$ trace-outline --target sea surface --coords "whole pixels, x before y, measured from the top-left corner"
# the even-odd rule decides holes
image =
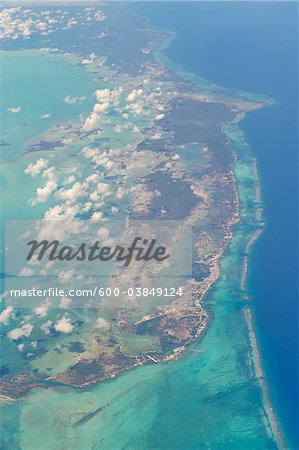
[[[117,378],[82,391],[67,387],[54,389],[35,389],[18,402],[4,405],[1,415],[1,448],[26,450],[91,449],[111,450],[126,449],[188,450],[195,449],[230,450],[277,450],[277,442],[269,416],[263,409],[268,404],[258,379],[260,373],[251,335],[248,331],[248,319],[244,314],[244,303],[239,300],[245,294],[240,287],[243,272],[242,259],[255,230],[258,211],[254,156],[256,156],[261,181],[266,228],[250,256],[250,289],[255,307],[255,316],[264,365],[267,371],[273,402],[290,444],[289,448],[295,448],[294,432],[295,416],[292,381],[294,354],[295,298],[292,294],[290,282],[293,278],[289,266],[293,249],[283,238],[293,243],[290,226],[296,205],[291,184],[291,168],[295,169],[295,156],[290,155],[293,148],[289,128],[294,119],[291,104],[296,95],[291,87],[294,80],[291,69],[295,56],[285,50],[292,35],[295,14],[291,6],[271,4],[276,11],[272,20],[267,5],[255,5],[261,12],[257,16],[248,4],[154,4],[134,5],[134,10],[149,17],[153,24],[176,31],[177,38],[166,53],[170,60],[181,65],[183,70],[187,70],[227,88],[240,89],[274,98],[277,104],[250,114],[242,123],[246,138],[236,123],[229,124],[225,130],[238,154],[238,162],[235,171],[238,180],[241,205],[241,222],[236,228],[232,242],[221,264],[221,276],[205,304],[213,320],[202,341],[194,342],[179,361],[142,367],[125,373]],[[21,113],[10,117],[7,140],[13,144],[7,147],[3,176],[9,186],[4,207],[8,218],[15,216],[14,198],[24,198],[24,210],[18,212],[23,217],[27,212],[25,199],[34,188],[22,174],[31,154],[15,163],[11,153],[20,154],[31,136],[26,135],[26,123],[34,123],[36,133],[42,133],[45,125],[40,115],[52,112],[51,123],[75,119],[81,112],[87,113],[95,87],[92,75],[54,55],[42,56],[37,53],[9,54],[5,84],[11,91],[4,108],[15,106],[21,91],[24,96]],[[32,99],[26,93],[26,81],[31,92],[30,79],[43,71],[46,63],[51,75],[67,82],[42,82]],[[64,109],[64,97],[86,95],[85,110]],[[263,45],[272,49],[268,78],[264,75],[267,52]],[[273,303],[279,287],[272,285],[274,278],[284,291]],[[20,64],[26,67],[26,77],[14,69]],[[24,188],[24,194],[13,182],[13,174]],[[78,424],[78,418],[90,414],[92,419]],[[286,369],[286,378],[281,380],[278,375],[281,368]],[[274,37],[280,52],[278,57],[272,47]],[[270,274],[275,262],[279,276]],[[265,246],[267,235],[269,240],[271,255]],[[13,85],[20,88],[14,100]],[[21,58],[32,58],[26,66]],[[290,329],[290,335],[285,331],[284,320]],[[60,107],[61,117],[54,114]],[[276,336],[282,336],[279,347]],[[279,326],[284,330],[280,335],[277,331]],[[270,212],[279,214],[280,221]],[[277,37],[277,29],[284,31]],[[48,84],[52,91],[47,96]],[[282,260],[284,250],[288,257]],[[9,75],[15,72],[16,80]],[[93,415],[100,408],[102,413]]]
[[[297,115],[298,95],[297,87],[298,73],[297,67],[298,43],[298,4],[294,2],[192,2],[160,3],[134,4],[134,11],[149,18],[151,24],[174,31],[177,36],[165,53],[170,60],[190,71],[224,87],[238,89],[265,95],[274,99],[274,105],[248,114],[242,124],[242,128],[256,158],[260,182],[265,226],[263,233],[253,247],[249,260],[249,286],[254,304],[254,316],[263,364],[266,374],[273,404],[288,437],[290,448],[298,448],[298,382],[297,378],[298,362],[298,293],[297,288],[298,266],[297,218],[298,206],[297,162],[298,140]]]

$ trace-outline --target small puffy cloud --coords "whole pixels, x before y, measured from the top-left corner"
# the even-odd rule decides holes
[[[129,110],[136,116],[141,115],[143,112],[143,106],[142,102],[138,101],[134,103],[130,103],[129,105],[126,105],[125,109]]]
[[[35,314],[39,317],[45,317],[47,314],[49,309],[52,305],[52,303],[48,297],[40,306],[39,306],[34,309]]]
[[[18,345],[17,346],[18,349],[21,353],[24,349],[25,345],[22,343]]]
[[[100,176],[99,174],[95,173],[93,173],[93,174],[87,177],[86,180],[87,183],[95,183],[99,182]]]
[[[92,214],[91,219],[90,217],[91,222],[96,222],[94,223],[101,221],[103,217],[103,213],[102,213],[98,211]]]
[[[14,310],[12,306],[8,306],[7,308],[3,310],[0,314],[0,323],[3,325],[7,325],[12,317],[14,316]]]
[[[34,270],[33,270],[28,267],[24,267],[20,270],[19,275],[19,276],[24,277],[28,277],[33,275],[34,274]]]
[[[67,28],[71,28],[79,23],[73,18],[72,18],[68,20],[67,24]]]
[[[49,335],[51,332],[51,328],[53,324],[54,323],[50,320],[46,321],[48,322],[43,323],[40,327],[41,330],[47,335]]]
[[[47,210],[44,215],[44,217],[45,221],[58,220],[56,219],[63,220],[70,220],[74,218],[78,211],[78,209],[76,206],[64,205],[55,205]]]
[[[95,95],[98,101],[101,102],[109,102],[110,98],[110,90],[106,88],[107,89],[99,89],[95,91]]]
[[[123,130],[121,125],[120,124],[116,124],[114,127],[114,131],[117,133],[121,133]]]
[[[25,173],[34,177],[40,174],[40,172],[46,168],[48,164],[49,161],[46,159],[40,158],[40,159],[35,162],[37,163],[30,163],[25,170]]]
[[[157,121],[161,120],[165,118],[165,114],[161,113],[162,114],[158,114],[155,119]]]
[[[82,151],[82,155],[83,154],[85,158],[89,159],[93,159],[99,155],[100,154],[99,150],[88,147],[84,147]]]
[[[63,296],[60,301],[59,308],[63,309],[67,309],[69,308],[72,301],[70,298]]]
[[[21,107],[19,106],[17,107],[10,107],[6,109],[7,112],[14,113],[12,114],[19,113],[21,111]]]
[[[110,233],[109,229],[103,227],[101,228],[97,231],[97,237],[103,241],[109,238],[110,234]]]
[[[74,270],[72,269],[68,271],[61,271],[59,274],[58,278],[61,284],[62,283],[68,283],[72,277],[74,273]]]
[[[171,157],[171,160],[176,161],[180,159],[180,155],[179,154],[175,154],[175,155]]]
[[[157,132],[153,135],[152,135],[150,139],[154,140],[158,140],[162,138],[162,134],[161,132]]]
[[[90,208],[91,210],[93,206],[92,202],[85,202],[82,208],[83,213],[84,212],[89,212],[90,210]]]
[[[51,117],[51,114],[47,113],[46,113],[44,114],[43,114],[40,116],[42,120],[43,119],[47,119]]]
[[[105,331],[109,331],[111,327],[110,326],[109,322],[105,319],[100,317],[100,318],[97,319],[95,323],[95,328],[101,330]]]
[[[37,188],[36,191],[37,196],[35,199],[31,199],[30,198],[29,203],[31,206],[35,206],[36,204],[45,202],[48,198],[57,188],[58,184],[58,180],[55,174],[55,170],[54,167],[50,167],[44,171],[43,176],[44,177],[48,178],[47,182],[46,182],[45,186]]]
[[[86,98],[85,96],[81,96],[73,97],[71,95],[67,95],[64,100],[66,102],[64,103],[71,104],[75,104],[75,103],[84,101]]]
[[[108,88],[103,89],[99,89],[95,91],[95,95],[99,103],[103,103],[101,104],[107,103],[116,106],[119,104],[120,98],[123,90],[122,87],[117,87],[112,90],[106,89]]]
[[[105,151],[101,153],[98,149],[87,147],[86,147],[82,150],[82,154],[83,154],[85,158],[90,159],[97,166],[102,166],[106,168],[108,170],[110,170],[114,164],[109,157],[107,151]]]
[[[96,58],[96,54],[95,53],[91,53],[89,57],[90,58],[83,59],[82,62],[83,65],[89,65],[94,63]]]
[[[22,327],[11,330],[7,335],[10,340],[18,340],[24,337],[29,337],[33,329],[33,325],[29,323],[28,324],[24,324]]]
[[[68,334],[72,332],[74,328],[73,324],[71,322],[70,318],[66,316],[63,316],[62,318],[57,321],[54,325],[54,329],[58,332],[66,334]]]
[[[61,200],[63,200],[70,203],[74,203],[78,198],[82,197],[86,194],[86,190],[87,186],[85,183],[75,182],[73,186],[69,189],[61,189],[57,192],[56,197]]]
[[[126,98],[126,100],[130,102],[134,101],[139,97],[141,97],[143,93],[143,89],[134,89],[134,90],[130,92]]]
[[[106,183],[100,182],[99,184],[98,182],[97,188],[97,192],[100,194],[102,194],[108,191],[109,189],[109,185]]]
[[[100,121],[100,117],[96,112],[92,112],[89,116],[85,121],[83,125],[83,130],[88,132],[97,129],[99,129]]]
[[[104,113],[108,110],[109,106],[109,102],[105,102],[103,103],[96,103],[94,106],[93,111],[97,113]]]
[[[74,175],[71,175],[66,178],[64,180],[62,184],[65,185],[67,185],[75,182],[76,179]]]
[[[106,17],[104,13],[100,10],[98,10],[94,15],[95,20],[97,21],[101,21],[105,20]]]

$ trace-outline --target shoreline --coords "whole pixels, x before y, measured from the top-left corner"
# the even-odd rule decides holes
[[[263,371],[256,334],[253,325],[252,311],[248,308],[244,307],[244,314],[247,324],[253,359],[256,373],[256,377],[260,385],[266,412],[265,415],[269,421],[274,438],[282,445],[283,441],[280,432],[278,422],[271,406],[267,383],[266,379],[260,379],[263,375]],[[234,171],[234,165],[238,159],[237,152],[233,147],[229,150],[236,152],[236,159],[233,164],[234,185],[236,189],[237,199],[237,208],[238,212],[236,220],[232,223],[228,222],[227,226],[230,235],[225,243],[221,253],[219,254],[215,264],[219,263],[225,255],[235,234],[235,230],[231,228],[242,219],[240,203],[238,192],[239,182]],[[206,288],[200,297],[203,301],[213,288],[213,285],[219,280],[220,270],[220,265],[216,271],[214,278],[208,283]],[[251,256],[249,255],[243,257],[243,262],[241,283],[241,287],[246,289],[246,283],[248,268],[248,258]],[[262,232],[262,228],[250,234],[250,238],[246,244],[246,253],[249,253],[252,246]],[[266,106],[262,105],[246,109],[238,113],[232,122],[236,123],[237,127],[240,131],[239,124],[248,111]],[[260,202],[260,189],[256,165],[254,173],[256,180],[256,198]],[[172,40],[175,36],[175,32],[170,39],[165,41],[165,47],[161,50],[162,54],[165,49],[172,43]],[[198,339],[202,332],[207,331],[208,327],[208,321],[201,330],[196,339]],[[257,209],[257,221],[261,219],[262,215],[262,208]],[[181,351],[179,351],[170,359],[177,359],[182,351],[187,350],[184,346]],[[213,92],[213,87],[204,88]],[[90,384],[87,386],[82,386],[82,388],[92,386]],[[225,93],[225,88],[222,93]],[[229,90],[227,95],[230,95]],[[150,358],[154,363],[155,361]],[[181,73],[179,76],[182,77]]]
[[[250,342],[254,366],[254,370],[260,387],[267,418],[273,437],[277,444],[279,449],[283,450],[287,448],[284,434],[272,404],[267,381],[264,375],[264,371],[259,348],[257,335],[254,329],[254,321],[251,309],[244,307],[244,316],[247,324],[248,332],[248,337]],[[256,221],[260,228],[253,232],[246,244],[245,251],[248,254],[243,257],[240,287],[246,291],[246,285],[248,273],[248,260],[250,256],[250,251],[253,245],[263,232],[264,224],[260,224],[263,216],[263,209],[262,205],[255,211],[256,217]],[[187,75],[186,80],[193,78],[193,82],[202,87],[202,82],[206,82],[208,86],[208,90],[214,87],[221,92],[227,92],[231,95],[230,89],[223,88],[204,79],[190,72],[177,64],[172,63],[164,53],[171,44],[176,35],[173,31],[172,36],[164,47],[156,53],[164,59],[172,68],[175,66],[180,69],[178,76],[182,77],[185,71]],[[227,124],[223,124],[223,128],[232,123],[236,124],[239,132],[244,136],[240,123],[245,117],[248,112],[263,108],[275,104],[273,98],[265,99],[260,105],[253,105],[239,112],[233,120]],[[256,159],[253,154],[253,171],[255,182],[255,196],[256,202],[261,204],[261,189],[258,172]],[[235,164],[238,160],[238,151],[232,146],[230,149],[235,160],[233,166],[233,172],[236,183],[236,187],[238,191],[240,183],[235,173]],[[236,220],[236,227],[242,218],[240,204],[241,204],[239,192],[237,193],[238,220]],[[205,297],[217,282],[220,274],[220,269],[219,274],[215,280],[206,291],[202,298],[203,303]],[[243,92],[239,91],[239,95],[245,95],[250,97],[250,93]],[[207,333],[210,320],[209,320],[204,329]],[[226,247],[219,259],[225,257]],[[231,143],[231,137],[223,130]],[[234,91],[234,95],[238,95],[238,91]],[[196,83],[197,78],[200,82]]]
[[[275,414],[274,408],[272,406],[269,389],[262,365],[257,337],[254,328],[254,321],[253,317],[252,312],[249,308],[244,308],[244,315],[248,328],[249,334],[249,338],[252,348],[253,368],[255,372],[255,376],[259,383],[267,413],[267,417],[272,434],[278,445],[278,448],[282,450],[287,448],[285,440],[283,435],[281,431],[280,425]]]
[[[270,391],[268,382],[266,378],[261,356],[261,352],[259,346],[259,340],[254,325],[254,311],[252,311],[251,306],[244,308],[244,315],[248,328],[250,344],[252,348],[253,368],[261,390],[270,427],[274,437],[277,442],[280,449],[287,449],[286,439],[271,401]],[[262,234],[265,225],[263,221],[263,213],[261,189],[261,184],[259,178],[257,166],[257,158],[253,155],[254,158],[252,162],[252,167],[256,185],[255,186],[255,194],[256,202],[261,205],[255,209],[256,221],[259,227],[256,231],[252,233],[250,239],[247,241],[245,249],[245,255],[243,258],[243,263],[242,276],[240,285],[242,289],[246,289],[246,284],[248,276],[248,262],[251,255],[250,252],[254,244]],[[245,118],[246,112],[244,113],[239,122]],[[274,103],[270,101],[269,105],[264,106],[269,106]],[[243,134],[241,127],[239,127],[241,133]]]
[[[243,310],[244,316],[248,329],[248,336],[251,347],[253,366],[254,373],[260,387],[261,391],[267,418],[272,435],[280,450],[284,450],[287,448],[284,434],[272,404],[269,389],[268,382],[265,376],[259,346],[257,334],[254,328],[254,320],[252,310],[250,306],[245,306]],[[246,243],[245,250],[245,254],[243,257],[243,265],[241,273],[240,287],[245,290],[247,289],[248,267],[248,261],[250,257],[250,251],[254,244],[263,232],[264,224],[260,224],[263,216],[263,210],[261,202],[261,187],[258,174],[257,165],[257,160],[253,154],[252,167],[255,183],[255,201],[261,205],[255,211],[256,222],[261,227],[252,232]],[[238,130],[243,138],[244,134],[239,124],[245,117],[246,113],[253,109],[248,110],[239,114],[233,122],[237,124]],[[240,181],[235,173],[236,184],[240,187]],[[271,100],[270,103],[260,107],[272,105],[273,103]],[[240,208],[240,221],[242,218],[242,213]],[[246,147],[250,150],[249,145],[245,142]],[[242,203],[239,194],[239,204]],[[237,151],[236,149],[236,159],[238,160]],[[256,110],[261,108],[252,108]],[[227,133],[228,139],[231,139]],[[246,211],[246,204],[244,206]]]

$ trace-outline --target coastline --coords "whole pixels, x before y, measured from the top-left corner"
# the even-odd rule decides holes
[[[248,335],[251,347],[254,371],[260,387],[267,419],[274,438],[280,450],[287,449],[286,441],[277,416],[272,405],[269,390],[268,383],[264,375],[264,371],[261,359],[257,335],[254,326],[253,311],[248,307],[244,305],[244,317],[246,321],[248,330]],[[262,221],[263,213],[261,191],[256,158],[251,155],[252,160],[252,164],[251,168],[254,176],[255,184],[255,202],[261,205],[255,210],[257,229],[251,233],[250,238],[246,241],[245,254],[243,257],[240,286],[242,290],[246,290],[247,277],[248,273],[248,260],[250,257],[250,251],[256,241],[263,232],[263,225]],[[169,47],[176,36],[176,32],[169,32],[173,35],[162,48],[163,49],[155,52],[155,56],[159,62],[163,61],[166,66],[169,65],[180,77],[184,77],[201,87],[215,90],[222,93],[232,92],[236,95],[245,96],[246,99],[250,99],[251,94],[241,91],[223,88],[190,72],[177,64],[170,61],[164,52]],[[253,106],[237,114],[233,121],[223,126],[223,131],[227,136],[228,142],[232,142],[235,137],[224,129],[231,124],[236,124],[241,137],[250,152],[249,147],[244,138],[244,134],[239,124],[244,119],[246,114],[249,112],[275,104],[274,98],[266,98],[260,95],[252,94],[252,100],[263,99],[263,103],[258,106]],[[242,217],[242,208],[246,209],[246,203],[242,204],[239,193],[237,196],[238,216],[236,223],[237,228]],[[218,282],[220,273],[218,275],[208,288],[202,298],[203,306],[206,297],[213,289],[213,285]],[[234,167],[238,159],[238,152],[232,143],[230,149],[235,159]],[[237,188],[240,189],[240,181],[236,175],[234,168],[233,170]],[[204,331],[208,333],[208,328],[213,325],[209,319]],[[220,258],[220,260],[224,257],[227,250],[226,248]],[[231,240],[228,246],[230,246]]]
[[[278,422],[271,406],[271,402],[268,391],[267,381],[263,377],[263,370],[258,347],[258,341],[254,327],[252,312],[245,304],[243,310],[248,329],[248,333],[251,346],[252,358],[257,381],[260,385],[261,391],[263,395],[264,406],[266,413],[273,435],[281,448],[284,447],[283,439],[280,432]],[[246,254],[243,258],[241,274],[241,288],[246,290],[248,258],[250,258],[250,249],[256,240],[262,232],[261,227],[250,233],[250,238],[246,242],[245,252]],[[260,188],[255,159],[251,158],[251,168],[255,178],[256,185],[255,196],[259,204],[260,202]],[[208,285],[206,290],[201,296],[204,302],[213,289],[214,285],[219,281],[219,271],[214,280]],[[248,111],[244,111],[237,116],[233,122],[238,130],[242,133],[239,124],[245,114],[251,110],[249,107]],[[262,219],[262,207],[255,210],[257,224]],[[240,205],[239,195],[237,196],[239,213],[236,222],[241,219],[242,211],[242,204]],[[213,317],[211,325],[208,322],[203,329],[203,336],[209,331],[209,327],[213,325]],[[239,225],[237,224],[235,229],[233,229],[229,240],[229,245],[231,244],[231,240],[235,235]],[[219,257],[223,261],[227,252],[229,252],[227,245]],[[235,173],[236,188],[240,187]],[[173,36],[165,48],[171,45],[172,39],[175,35]],[[234,147],[232,146],[231,151],[234,152]],[[202,338],[197,337],[197,341]],[[223,92],[227,91],[224,88]]]
[[[274,438],[277,443],[280,450],[287,449],[285,438],[279,422],[272,405],[270,396],[268,383],[265,377],[264,370],[261,359],[257,334],[254,328],[254,320],[252,310],[250,306],[244,306],[244,316],[247,324],[250,343],[252,351],[252,355],[253,369],[256,377],[259,383],[263,398],[264,405],[268,421]],[[241,276],[240,287],[245,290],[248,276],[248,261],[250,257],[250,251],[256,241],[263,232],[263,226],[260,222],[262,221],[263,213],[262,205],[255,209],[256,222],[259,226],[256,231],[253,231],[245,246],[245,254],[243,257],[243,266]],[[255,201],[261,205],[262,201],[261,196],[261,191],[256,158],[252,159],[252,171],[255,181]],[[245,116],[246,113],[240,115],[236,121],[241,136],[243,136],[243,132],[239,124]],[[250,152],[249,146],[245,143],[245,144]],[[236,175],[237,185],[238,183],[238,178]],[[231,139],[231,138],[228,132],[228,138]],[[246,211],[246,204],[243,205]],[[242,216],[241,211],[239,216]]]

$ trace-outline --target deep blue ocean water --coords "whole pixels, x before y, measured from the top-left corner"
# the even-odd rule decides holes
[[[242,127],[256,156],[261,185],[264,210],[265,230],[254,246],[249,263],[249,288],[255,305],[255,319],[263,363],[269,383],[271,398],[292,448],[299,448],[299,441],[297,433],[298,411],[298,293],[297,287],[298,267],[298,245],[297,241],[298,215],[297,152],[298,148],[297,111],[298,98],[297,85],[298,74],[297,67],[298,45],[297,41],[298,5],[294,2],[211,2],[140,3],[131,7],[135,12],[148,17],[152,24],[175,31],[177,36],[165,55],[188,70],[224,87],[240,89],[269,96],[275,100],[275,105],[250,113],[242,123]]]

